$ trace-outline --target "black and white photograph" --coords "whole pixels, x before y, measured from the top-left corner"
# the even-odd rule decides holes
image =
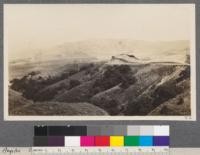
[[[4,116],[6,120],[196,120],[196,75],[195,70],[196,66],[195,57],[195,6],[192,4],[4,4]]]

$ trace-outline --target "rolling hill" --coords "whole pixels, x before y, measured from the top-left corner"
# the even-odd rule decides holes
[[[9,104],[11,113],[17,115],[27,114],[28,115],[124,115],[128,116],[159,115],[190,115],[191,111],[190,106],[190,57],[189,53],[188,42],[184,41],[151,43],[142,41],[114,40],[95,41],[73,43],[67,43],[53,49],[49,50],[50,54],[47,61],[42,62],[36,70],[28,70],[23,76],[13,79],[10,83]],[[115,53],[116,55],[107,56],[108,59],[101,60],[100,51],[104,56],[109,50],[109,54]],[[57,53],[57,55],[54,62],[52,59]],[[94,56],[98,56],[98,61]],[[74,57],[79,58],[75,61]],[[73,57],[73,51],[76,56]],[[62,59],[58,61],[59,56]],[[65,61],[71,58],[71,61]],[[56,53],[56,49],[60,51]]]

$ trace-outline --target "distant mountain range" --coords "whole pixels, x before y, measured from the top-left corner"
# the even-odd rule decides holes
[[[74,42],[67,42],[57,46],[54,46],[48,49],[30,49],[30,51],[28,51],[29,55],[29,56],[23,58],[23,54],[19,55],[22,57],[18,60],[29,59],[30,59],[34,61],[46,61],[55,59],[59,60],[60,59],[77,59],[86,58],[95,59],[106,60],[110,59],[111,56],[113,56],[121,54],[132,53],[138,57],[138,58],[155,57],[155,55],[161,56],[162,55],[180,55],[184,54],[183,50],[189,51],[189,45],[190,47],[189,41],[171,41],[154,42],[134,40],[118,39],[104,39],[100,40],[89,40]],[[27,54],[27,51],[23,51],[26,52]]]

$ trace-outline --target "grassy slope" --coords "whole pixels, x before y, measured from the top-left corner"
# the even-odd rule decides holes
[[[85,103],[70,103],[50,102],[38,102],[34,103],[28,100],[27,100],[18,93],[10,89],[9,92],[9,109],[10,115],[108,115],[108,113],[102,109],[98,107],[91,104]]]
[[[57,81],[38,91],[36,95],[38,99],[37,107],[33,105],[21,108],[22,115],[26,111],[31,114],[57,114],[62,113],[60,115],[64,114],[69,115],[73,113],[75,115],[82,115],[84,111],[90,115],[95,115],[88,109],[97,109],[96,114],[98,113],[103,115],[107,114],[106,111],[111,115],[145,115],[149,114],[156,115],[156,111],[160,114],[159,110],[155,110],[152,114],[151,112],[162,105],[171,100],[171,105],[176,103],[173,99],[177,97],[188,90],[190,79],[188,78],[189,72],[185,72],[189,66],[179,65],[166,65],[155,63],[157,64],[140,65],[124,67],[116,65],[114,66],[107,65],[93,66],[78,72],[63,80]],[[71,88],[69,87],[71,78],[79,81],[81,83]],[[81,109],[81,104],[86,105],[86,109]],[[136,79],[132,84],[128,81],[132,79]],[[184,97],[189,100],[189,96],[187,93]],[[48,100],[43,100],[45,96],[50,97]],[[55,109],[48,109],[52,104]],[[177,115],[183,114],[181,112],[177,111]],[[12,105],[15,100],[11,100],[10,103]],[[26,99],[24,98],[18,100],[23,101]],[[125,73],[124,69],[129,69]],[[188,115],[191,111],[186,111]],[[40,103],[42,100],[46,102]],[[73,110],[66,110],[70,108]],[[104,110],[100,112],[103,108]]]

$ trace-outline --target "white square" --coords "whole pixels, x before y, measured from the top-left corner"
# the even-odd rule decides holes
[[[154,126],[154,136],[169,136],[169,126]]]
[[[140,136],[152,136],[154,133],[154,127],[149,125],[145,125],[147,126],[140,126]]]
[[[80,145],[80,136],[65,136],[65,146],[70,147],[76,146],[79,147]]]

